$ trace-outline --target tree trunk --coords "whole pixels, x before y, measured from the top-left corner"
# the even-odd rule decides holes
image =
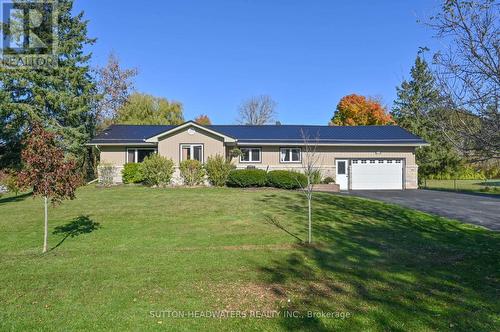
[[[308,243],[311,244],[312,240],[312,216],[311,201],[312,197],[309,197],[308,200]]]
[[[45,215],[44,224],[44,236],[43,253],[47,252],[48,240],[48,199],[46,195],[44,198],[44,217]]]

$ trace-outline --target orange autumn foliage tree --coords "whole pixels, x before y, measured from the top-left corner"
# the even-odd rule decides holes
[[[196,124],[205,125],[203,126],[211,125],[211,121],[208,115],[202,114],[200,115],[194,119],[194,122],[198,123]]]
[[[377,100],[354,94],[344,96],[337,105],[336,111],[329,124],[333,126],[347,126],[370,125],[380,125],[395,124],[395,123],[390,114],[388,114],[383,106]]]

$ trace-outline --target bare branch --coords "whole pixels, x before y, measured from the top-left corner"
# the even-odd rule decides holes
[[[500,99],[500,4],[492,0],[467,1],[463,0],[446,0],[443,5],[442,12],[431,18],[428,24],[436,32],[436,36],[450,42],[447,50],[435,54],[436,76],[441,89],[447,100],[446,112],[439,126],[447,133],[451,132],[450,141],[463,152],[465,156],[472,160],[483,160],[491,158],[500,158],[500,115],[499,111]]]
[[[239,110],[239,117],[236,121],[240,124],[249,125],[262,125],[272,123],[277,115],[275,109],[277,104],[270,96],[264,95],[253,97],[245,101],[240,105]]]

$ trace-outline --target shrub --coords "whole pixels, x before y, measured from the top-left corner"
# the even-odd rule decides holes
[[[229,174],[234,167],[234,166],[231,162],[227,160],[221,155],[216,155],[216,156],[208,158],[205,167],[207,174],[209,180],[212,185],[217,186],[224,186],[228,180]]]
[[[140,171],[142,174],[144,181],[144,183],[150,186],[157,186],[161,187],[165,186],[169,184],[172,178],[174,171],[174,165],[173,161],[157,154],[148,155],[140,165]]]
[[[471,166],[463,166],[454,171],[440,173],[434,174],[429,175],[428,179],[439,180],[450,180],[454,179],[459,180],[483,180],[487,178],[482,170],[477,170]]]
[[[227,182],[227,185],[233,187],[260,187],[265,186],[267,181],[266,177],[266,173],[264,170],[256,169],[242,169],[240,170],[232,170],[229,174]]]
[[[100,180],[99,182],[104,186],[110,186],[114,183],[114,179],[116,172],[116,168],[113,164],[109,163],[101,163],[99,166],[99,175]]]
[[[122,178],[124,183],[139,183],[143,181],[144,180],[141,169],[141,165],[138,163],[128,163],[124,165],[124,169],[122,171]]]
[[[296,189],[307,186],[307,177],[303,174],[298,172],[282,170],[276,170],[274,171],[270,171],[267,175],[267,184],[272,187],[280,188],[285,189]]]
[[[197,160],[185,160],[180,163],[180,174],[183,179],[184,183],[189,186],[201,184],[203,181],[205,175],[205,171],[201,163]]]
[[[322,181],[323,184],[326,184],[335,183],[335,180],[331,177],[325,177]]]
[[[314,170],[311,175],[312,175],[312,183],[315,184],[320,184],[322,179],[322,175],[320,170],[318,169],[316,170]]]

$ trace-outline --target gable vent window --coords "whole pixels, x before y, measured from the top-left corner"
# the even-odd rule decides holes
[[[144,159],[148,156],[154,153],[156,153],[156,149],[152,148],[136,148],[130,149],[131,148],[127,149],[127,163],[138,163],[143,162]]]
[[[301,162],[301,149],[299,148],[281,148],[280,151],[280,162],[284,163]]]

